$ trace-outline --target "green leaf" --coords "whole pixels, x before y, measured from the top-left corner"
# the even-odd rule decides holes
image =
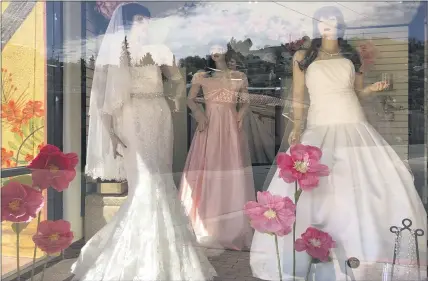
[[[44,120],[41,116],[40,118],[34,118],[35,122],[34,121],[35,127],[36,128],[38,128],[44,126]]]
[[[7,143],[11,149],[16,151],[17,149],[18,151],[18,146],[13,142],[12,141],[8,141]]]
[[[14,134],[15,141],[16,139],[19,143],[23,141],[22,140],[21,136],[17,133]]]
[[[13,223],[12,225],[12,229],[14,232],[15,233],[20,233],[30,224],[28,223]]]
[[[18,151],[18,146],[14,143],[11,141],[9,141],[8,144],[11,149],[16,151],[17,149]]]
[[[26,142],[29,146],[34,147],[34,141],[35,143],[34,138],[35,137],[29,137],[26,141]]]
[[[29,123],[24,125],[21,127],[21,129],[25,138],[27,136],[30,134],[30,128]]]
[[[31,119],[30,119],[28,124],[30,131],[34,131],[33,130],[35,126],[34,125],[34,118],[33,118]]]
[[[39,144],[43,142],[44,136],[44,135],[39,134],[39,136],[36,135],[38,135],[37,133],[33,135],[34,144],[35,143],[39,143]],[[41,132],[43,132],[42,129]]]
[[[22,184],[29,185],[27,186],[32,186],[32,176],[30,175],[19,175],[21,176],[16,176],[10,179],[6,180],[3,182],[3,186],[11,182],[18,182]]]
[[[31,145],[27,142],[25,142],[22,147],[21,150],[21,151],[25,151],[26,153],[30,153],[32,154],[34,150],[34,146]],[[28,150],[23,150],[26,149]]]

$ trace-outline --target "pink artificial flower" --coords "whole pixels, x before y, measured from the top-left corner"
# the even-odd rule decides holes
[[[29,222],[37,216],[37,214],[42,208],[44,204],[44,198],[41,192],[32,188],[28,186],[15,181],[12,181],[7,184],[1,188],[1,221],[8,221],[18,223],[25,222]]]
[[[39,224],[36,235],[33,235],[33,240],[37,247],[48,254],[53,254],[58,253],[64,250],[70,246],[74,238],[73,232],[71,232],[71,226],[68,221],[60,220],[55,221],[44,221]]]
[[[273,195],[267,191],[257,193],[257,201],[259,202],[250,201],[245,204],[244,210],[250,221],[253,228],[260,232],[274,234],[280,236],[286,235],[292,231],[292,226],[295,221],[295,211],[296,207],[290,198]]]
[[[375,60],[378,55],[378,52],[374,44],[370,41],[367,40],[360,43],[357,49],[360,55],[362,65],[361,68],[362,71],[368,71],[374,64]]]
[[[113,13],[115,10],[120,4],[130,2],[128,1],[96,1],[96,4],[95,9],[100,13],[107,19],[109,19],[112,17]]]
[[[314,146],[299,144],[297,144],[290,147],[290,155],[286,153],[280,153],[277,159],[277,164],[280,170],[279,175],[285,182],[290,183],[298,181],[301,189],[307,191],[314,189],[319,183],[319,177],[325,176],[329,176],[329,170],[327,166],[319,163],[323,152],[318,148]]]
[[[302,237],[295,241],[295,249],[299,252],[306,251],[312,258],[320,260],[322,262],[328,262],[330,257],[330,250],[335,247],[336,247],[335,242],[329,234],[313,227],[309,227],[301,236]]]
[[[39,153],[27,167],[32,170],[33,185],[41,189],[46,189],[51,187],[58,191],[62,191],[68,188],[69,184],[75,177],[76,173],[75,168],[79,161],[76,153],[72,153],[64,154],[58,147],[48,144],[41,149]]]

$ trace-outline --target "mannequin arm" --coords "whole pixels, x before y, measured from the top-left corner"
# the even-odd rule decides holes
[[[363,74],[356,73],[355,75],[355,79],[354,83],[355,91],[357,94],[359,98],[363,99],[369,96],[371,92],[369,88],[370,87],[364,87],[364,78]]]
[[[191,110],[194,116],[197,121],[201,118],[206,118],[203,110],[201,106],[196,103],[196,98],[201,89],[201,85],[196,81],[199,80],[199,75],[203,75],[200,73],[196,73],[195,76],[197,75],[192,81],[192,83],[187,100],[187,104],[188,106]]]
[[[242,73],[243,84],[240,90],[240,97],[241,105],[238,114],[238,121],[244,119],[245,115],[248,111],[250,107],[250,99],[248,89],[248,80],[244,73],[243,75]]]
[[[170,99],[174,100],[176,109],[180,109],[180,100],[183,96],[185,87],[185,83],[183,78],[178,67],[174,66],[162,65],[161,70],[163,74],[167,79],[173,83],[173,87],[174,91],[173,95]]]
[[[355,89],[355,91],[360,99],[363,99],[371,96],[372,94],[386,90],[389,86],[389,83],[385,81],[379,81],[365,87],[364,86],[364,82],[363,75],[361,74],[356,74],[354,83]]]
[[[299,67],[298,62],[304,58],[305,52],[303,51],[299,51],[294,54],[293,60],[293,72],[292,89],[292,93],[293,101],[292,99],[293,115],[293,120],[294,124],[293,131],[300,134],[303,126],[304,104],[305,82],[305,75],[303,71]]]
[[[109,133],[111,135],[115,133],[114,129],[114,125],[113,118],[111,115],[107,114],[102,114],[102,115],[101,119],[104,127]]]

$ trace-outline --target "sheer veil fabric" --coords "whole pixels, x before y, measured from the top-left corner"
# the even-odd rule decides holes
[[[124,38],[128,35],[129,31],[125,29],[122,7],[126,4],[121,4],[114,12],[105,34],[96,59],[95,67],[90,99],[88,143],[85,173],[93,179],[112,180],[122,181],[126,180],[123,158],[119,157],[115,158],[110,136],[109,129],[104,120],[105,115],[112,116],[114,121],[120,118],[118,111],[121,107],[130,97],[130,76],[129,65],[121,64],[122,46]]]

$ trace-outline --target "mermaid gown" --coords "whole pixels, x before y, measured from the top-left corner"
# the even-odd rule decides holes
[[[128,185],[128,197],[112,220],[89,240],[84,246],[78,259],[72,268],[74,280],[85,281],[195,281],[212,280],[216,273],[201,248],[196,245],[196,240],[189,221],[177,196],[177,191],[172,174],[172,127],[171,112],[164,95],[160,67],[155,64],[131,68],[132,77],[131,96],[129,101],[123,105],[117,123],[118,134],[127,146],[123,151],[125,169]],[[152,49],[151,54],[157,54]]]
[[[303,144],[320,147],[323,153],[321,162],[329,166],[330,175],[321,179],[318,187],[310,192],[303,192],[298,202],[297,213],[296,239],[311,225],[330,234],[338,245],[332,252],[332,262],[312,266],[309,280],[325,281],[346,280],[392,280],[382,278],[387,263],[391,264],[394,254],[395,235],[389,231],[391,226],[402,226],[402,220],[406,218],[413,220],[412,228],[426,231],[427,223],[427,214],[415,187],[411,174],[393,149],[366,120],[354,89],[355,70],[352,62],[344,58],[312,62],[306,73],[306,84],[309,91],[311,104],[308,113],[307,128],[300,139]],[[272,236],[256,232],[252,244],[250,261],[253,273],[256,277],[267,280],[278,280],[278,274],[275,244]],[[408,232],[404,231],[393,280],[417,280],[416,253],[415,245]],[[279,246],[283,280],[292,280],[293,266],[292,252],[293,248],[292,233],[279,239]],[[278,168],[267,190],[274,194],[294,198],[294,184],[287,184],[279,177]],[[309,257],[304,251],[296,254],[296,280],[304,280],[309,266]],[[426,235],[418,238],[421,269],[421,276],[426,278],[427,242]],[[352,269],[345,265],[347,258],[356,257],[360,262],[360,267]]]

